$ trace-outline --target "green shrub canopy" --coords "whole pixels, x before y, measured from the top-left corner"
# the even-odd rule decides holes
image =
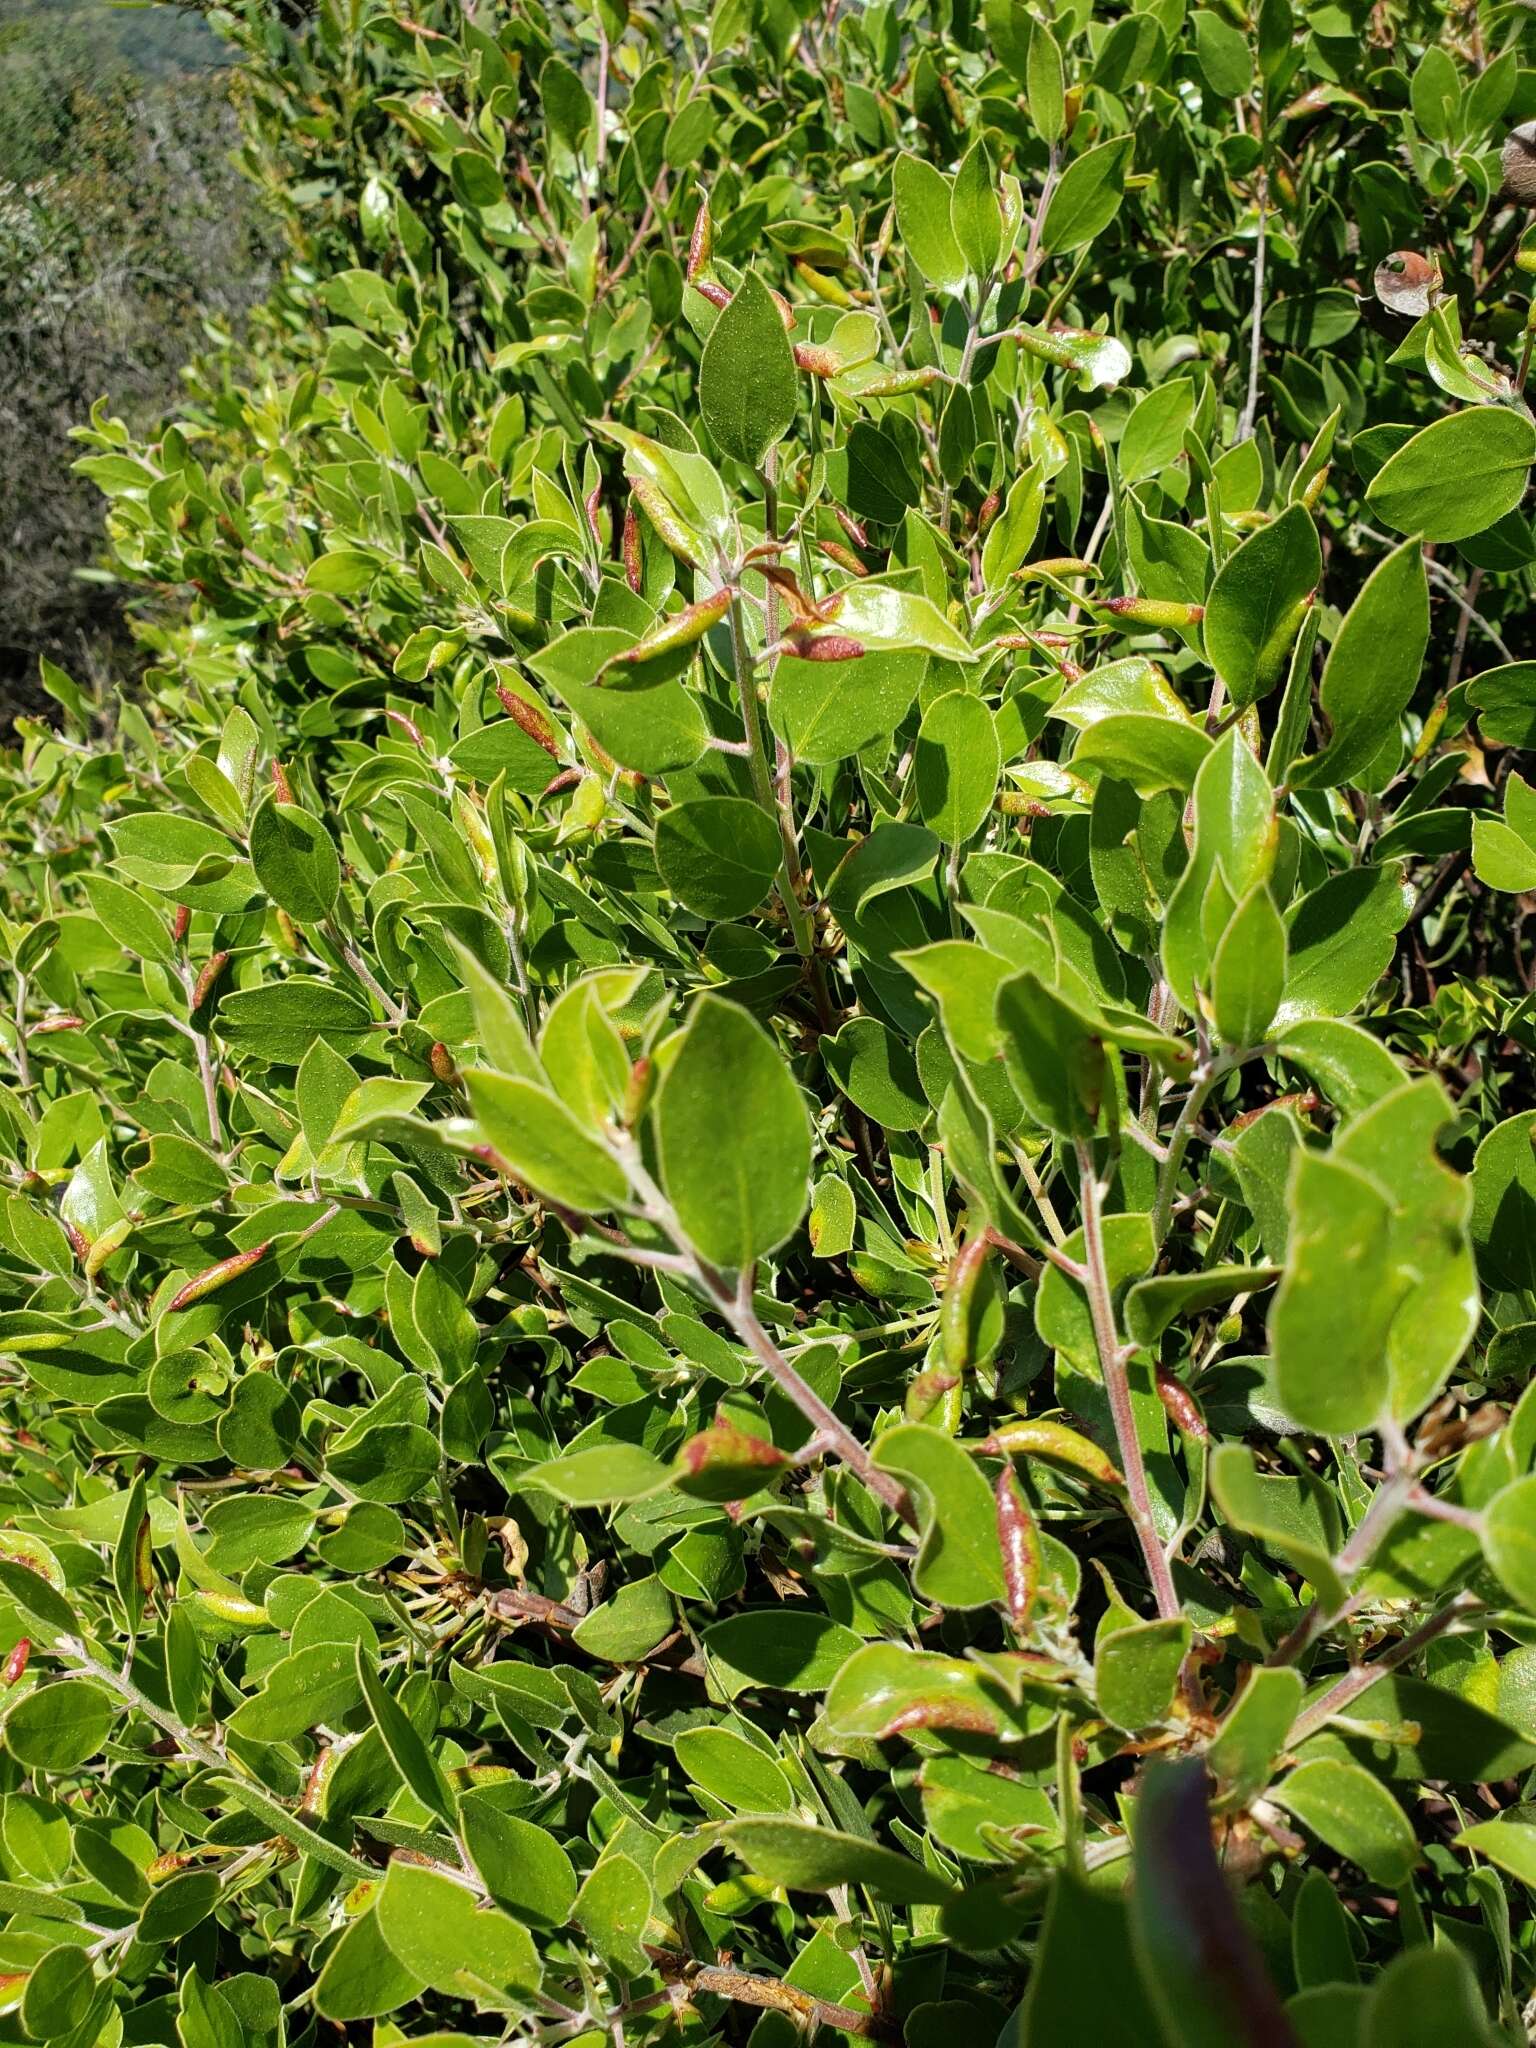
[[[1532,576],[1529,254],[1517,193],[1536,96],[1529,11],[1344,0],[1107,12],[642,0],[635,10],[325,2],[312,19],[257,0],[215,21],[240,48],[246,164],[289,231],[286,271],[246,342],[200,358],[176,422],[141,443],[100,406],[82,437],[150,663],[143,687],[102,703],[50,669],[58,723],[27,722],[3,772],[9,1076],[1,1092],[0,1340],[9,1467],[0,1543],[1,2039],[218,2048],[338,2039],[787,2045],[808,2028],[892,2042],[1259,2044],[1518,2043],[1532,1990],[1536,1627],[1536,1166],[1527,916],[1536,886],[1536,666],[1518,659]]]

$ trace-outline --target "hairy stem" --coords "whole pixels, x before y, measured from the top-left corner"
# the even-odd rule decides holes
[[[1133,1347],[1121,1346],[1116,1327],[1102,1231],[1102,1187],[1096,1175],[1090,1143],[1079,1139],[1077,1153],[1082,1187],[1083,1230],[1086,1268],[1084,1279],[1101,1370],[1111,1409],[1120,1463],[1126,1482],[1128,1510],[1141,1550],[1160,1619],[1177,1619],[1182,1611],[1162,1541],[1158,1535],[1126,1370]]]
[[[383,1010],[391,1027],[397,1028],[407,1021],[409,1012],[385,990],[359,951],[344,935],[334,921],[328,920],[323,928],[347,966]]]
[[[1247,440],[1254,432],[1258,403],[1263,338],[1262,331],[1267,253],[1267,216],[1268,194],[1267,174],[1262,169],[1259,176],[1258,221],[1254,264],[1253,297],[1247,392],[1236,438],[1239,443]]]
[[[1151,1220],[1154,1249],[1160,1249],[1168,1233],[1179,1174],[1198,1118],[1215,1085],[1229,1069],[1229,1062],[1218,1059],[1197,1073],[1176,1119],[1160,1169]]]
[[[617,1144],[618,1157],[643,1205],[646,1216],[669,1234],[685,1264],[687,1276],[701,1291],[822,1440],[893,1513],[915,1530],[918,1521],[907,1490],[892,1476],[875,1465],[867,1448],[836,1416],[769,1336],[752,1306],[753,1268],[742,1271],[733,1289],[725,1275],[704,1261],[689,1241],[672,1206],[648,1172],[634,1138],[625,1136]]]
[[[729,615],[738,706],[744,729],[754,795],[761,808],[773,821],[780,836],[781,860],[777,888],[797,949],[809,968],[815,967],[814,931],[797,886],[801,873],[792,822],[776,791],[762,731],[761,714],[739,597],[733,597]]]
[[[719,1275],[713,1273],[700,1262],[697,1275],[717,1309],[729,1322],[778,1387],[820,1434],[823,1440],[880,1500],[910,1527],[917,1528],[917,1517],[905,1488],[894,1477],[875,1466],[869,1452],[788,1361],[764,1329],[751,1304],[751,1272],[743,1272],[733,1296]]]
[[[30,1090],[32,1083],[29,1056],[26,1040],[26,1007],[28,988],[28,981],[25,975],[17,974],[14,1021],[16,1043],[15,1052],[15,1063],[19,1088],[23,1091]]]
[[[123,1673],[104,1663],[89,1652],[83,1643],[73,1637],[61,1636],[53,1648],[60,1659],[88,1672],[175,1740],[180,1751],[206,1767],[224,1772],[231,1769],[230,1760],[224,1752],[195,1734],[173,1713],[159,1706]]]

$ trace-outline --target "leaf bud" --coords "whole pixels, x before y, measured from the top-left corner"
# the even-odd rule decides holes
[[[249,1271],[263,1259],[271,1249],[271,1241],[267,1240],[250,1249],[218,1262],[186,1282],[167,1304],[165,1314],[181,1312],[222,1289]]]
[[[1087,1437],[1063,1424],[1043,1419],[1024,1418],[1004,1424],[973,1449],[983,1455],[1034,1456],[1075,1469],[1100,1485],[1117,1488],[1124,1486],[1123,1477],[1111,1459]]]
[[[504,709],[525,734],[553,758],[559,760],[561,753],[556,728],[540,710],[511,688],[498,682],[496,686],[496,694]]]
[[[700,200],[690,238],[686,268],[687,281],[696,283],[700,272],[711,261],[713,246],[713,230],[710,204],[707,192],[700,186]]]
[[[194,1014],[202,1009],[229,962],[231,955],[228,950],[221,950],[211,955],[198,974],[190,997],[190,1012]]]
[[[1016,1633],[1026,1628],[1037,1596],[1042,1570],[1042,1547],[1039,1529],[1011,1464],[1000,1469],[995,1487],[996,1514],[1009,1620]]]
[[[850,309],[857,305],[853,295],[836,279],[816,270],[802,259],[796,259],[794,266],[795,272],[807,289],[824,302],[843,309]]]

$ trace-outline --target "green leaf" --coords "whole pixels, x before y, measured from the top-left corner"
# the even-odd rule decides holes
[[[783,855],[777,826],[758,804],[749,799],[730,796],[700,796],[672,806],[658,819],[654,847],[657,866],[664,884],[684,907],[712,920],[738,919],[758,907],[771,889]]]
[[[618,1505],[653,1494],[670,1482],[669,1468],[640,1446],[617,1442],[574,1450],[552,1460],[531,1467],[520,1475],[520,1484],[546,1491],[574,1506]]]
[[[1489,1561],[1504,1586],[1522,1609],[1536,1613],[1536,1475],[1518,1480],[1497,1493],[1484,1511],[1483,1544]]]
[[[811,1154],[809,1124],[800,1090],[774,1043],[744,1009],[708,993],[697,1000],[672,1053],[655,1101],[654,1124],[662,1184],[685,1234],[707,1261],[730,1271],[740,1271],[780,1245],[796,1229],[806,1209]]]
[[[849,1738],[886,1739],[896,1734],[949,1729],[973,1736],[1015,1738],[1022,1733],[1026,1715],[1010,1699],[1005,1685],[994,1682],[980,1664],[887,1642],[865,1644],[847,1658],[829,1686],[824,1706],[825,1725],[836,1735]]]
[[[457,1826],[458,1805],[438,1762],[400,1704],[383,1686],[362,1643],[355,1645],[355,1673],[366,1704],[394,1766],[410,1792],[451,1830]]]
[[[1273,795],[1268,779],[1234,726],[1208,753],[1194,782],[1194,848],[1166,910],[1162,939],[1163,970],[1180,1003],[1192,1014],[1199,1012],[1199,990],[1208,985],[1212,955],[1237,903],[1267,880],[1273,864],[1276,838]],[[1218,911],[1213,932],[1206,905],[1226,906],[1226,915]]]
[[[859,1110],[887,1130],[917,1130],[927,1123],[932,1113],[922,1090],[916,1062],[901,1039],[875,1017],[857,1017],[844,1024],[834,1036],[821,1040],[820,1052],[835,1083]]]
[[[1372,1986],[1359,2038],[1361,2048],[1441,2048],[1450,2041],[1467,2044],[1467,2048],[1495,2048],[1509,2037],[1486,2022],[1483,1998],[1471,1964],[1454,1945],[1409,1948],[1391,1959]]]
[[[1149,1348],[1176,1319],[1199,1314],[1212,1307],[1268,1287],[1277,1276],[1277,1269],[1267,1266],[1214,1266],[1197,1273],[1163,1274],[1135,1283],[1127,1293],[1123,1308],[1127,1334],[1137,1343]]]
[[[1347,1435],[1369,1427],[1385,1412],[1389,1387],[1386,1337],[1404,1291],[1404,1282],[1386,1260],[1393,1221],[1387,1192],[1367,1174],[1339,1159],[1303,1151],[1295,1159],[1289,1196],[1290,1227],[1285,1271],[1268,1317],[1276,1395],[1285,1411],[1305,1427],[1323,1434]]]
[[[297,806],[269,797],[257,808],[250,825],[249,853],[258,880],[270,899],[301,924],[319,923],[329,917],[336,906],[341,880],[340,860],[329,834],[319,821]]]
[[[643,687],[600,686],[576,680],[562,672],[548,673],[556,666],[551,659],[541,669],[541,656],[533,656],[528,665],[546,678],[601,748],[621,766],[651,778],[696,764],[708,747],[709,731],[698,697],[679,681],[663,681]],[[544,755],[551,776],[557,765]]]
[[[27,2036],[34,2040],[51,2040],[70,2035],[85,2024],[95,2000],[96,1980],[89,1956],[78,1947],[55,1947],[43,1953],[27,1974],[21,2004],[21,2022]]]
[[[0,1555],[0,1590],[19,1609],[28,1635],[40,1636],[43,1642],[50,1643],[61,1635],[76,1637],[80,1634],[80,1622],[73,1608],[40,1571],[12,1556]]]
[[[220,1989],[203,1978],[195,1967],[186,1971],[180,1987],[180,2011],[177,2024],[182,2048],[242,2048],[244,2034],[232,2000]]]
[[[1211,959],[1211,1010],[1219,1041],[1230,1046],[1249,1047],[1260,1043],[1281,1002],[1286,981],[1287,933],[1268,888],[1261,882],[1240,901]]]
[[[1042,1932],[1011,2037],[1004,2035],[1011,2048],[1054,2048],[1067,2041],[1103,2042],[1119,2048],[1159,2040],[1162,2030],[1131,1940],[1130,1911],[1127,1894],[1089,1883],[1068,1867],[1053,1876]]]
[[[1481,533],[1520,504],[1536,454],[1536,425],[1527,414],[1496,407],[1478,407],[1446,415],[1416,433],[1383,464],[1369,484],[1365,500],[1377,518],[1398,532],[1416,534],[1429,543],[1453,542]]]
[[[1042,248],[1054,255],[1067,254],[1095,240],[1111,223],[1120,209],[1132,147],[1131,138],[1123,135],[1089,149],[1069,163],[1048,202],[1041,238]]]
[[[410,2002],[426,1988],[426,1980],[406,1969],[386,1942],[374,1911],[370,1910],[346,1924],[337,1942],[328,1950],[314,1989],[314,2007],[321,2017],[341,2023],[385,2015]]]
[[[1032,18],[1029,23],[1025,83],[1030,119],[1041,139],[1049,145],[1057,144],[1065,130],[1065,88],[1064,69],[1060,50],[1049,28],[1039,18]]]
[[[1231,101],[1245,96],[1252,88],[1253,64],[1248,40],[1241,30],[1212,10],[1201,8],[1193,14],[1196,60],[1207,88],[1216,98]]]
[[[630,1581],[595,1609],[573,1630],[572,1640],[585,1655],[607,1662],[622,1664],[637,1663],[675,1630],[676,1616],[673,1601],[660,1578],[654,1575]]]
[[[986,278],[995,271],[1001,250],[1003,233],[1002,213],[996,197],[994,168],[984,138],[978,137],[967,151],[956,174],[951,199],[951,225],[955,241],[972,276]]]
[[[1047,1128],[1071,1139],[1091,1138],[1111,1079],[1099,1023],[1028,970],[1001,983],[994,998],[997,1027],[1009,1076],[1030,1113]]]
[[[460,1801],[460,1822],[468,1856],[494,1902],[516,1919],[538,1929],[562,1927],[570,1917],[578,1889],[574,1868],[564,1847],[554,1835],[517,1814],[502,1812],[488,1795],[471,1795]]]
[[[822,661],[783,655],[775,665],[768,703],[769,724],[797,758],[811,765],[826,765],[848,757],[899,727],[914,701],[928,666],[928,656],[921,652],[868,653],[857,659]]]
[[[141,1945],[160,1945],[178,1941],[191,1932],[212,1914],[219,1902],[220,1886],[217,1874],[209,1871],[182,1871],[162,1883],[150,1896],[139,1915],[135,1937]]]
[[[1222,565],[1209,592],[1203,629],[1207,655],[1235,705],[1247,706],[1269,693],[1283,677],[1290,648],[1322,575],[1322,559],[1315,526],[1305,507],[1294,504],[1250,536]]]
[[[296,977],[226,994],[218,1003],[217,1029],[234,1052],[278,1065],[297,1066],[315,1043],[322,1040],[342,1054],[363,1049],[376,1029],[366,1005],[349,991],[317,979]]]
[[[1536,662],[1517,662],[1480,673],[1466,685],[1467,701],[1479,710],[1478,727],[1485,740],[1528,750],[1536,746]]]
[[[923,1866],[869,1839],[844,1833],[831,1827],[775,1818],[753,1818],[734,1821],[724,1830],[724,1840],[756,1874],[789,1889],[828,1892],[846,1885],[860,1885],[881,1900],[899,1904],[944,1904],[954,1895],[951,1884]]]
[[[1301,1705],[1304,1685],[1301,1675],[1290,1667],[1249,1666],[1240,1692],[1224,1714],[1206,1755],[1211,1769],[1222,1786],[1224,1797],[1235,1807],[1244,1808],[1266,1788],[1274,1764],[1282,1752]]]
[[[1181,1667],[1191,1639],[1188,1620],[1150,1621],[1100,1634],[1095,1644],[1094,1681],[1096,1703],[1104,1717],[1131,1734],[1164,1721],[1170,1714]]]
[[[1478,877],[1495,889],[1517,893],[1536,888],[1536,787],[1512,772],[1505,785],[1503,822],[1480,817],[1473,822],[1473,862]]]
[[[624,1978],[641,1975],[651,1967],[643,1945],[654,1904],[651,1881],[637,1863],[621,1853],[604,1853],[583,1883],[572,1915],[603,1959]]]
[[[1317,698],[1331,728],[1329,740],[1318,754],[1292,765],[1288,777],[1294,787],[1331,787],[1357,779],[1391,739],[1416,687],[1430,631],[1428,584],[1419,540],[1406,542],[1377,566],[1350,608],[1330,650]]]
[[[1269,1796],[1338,1853],[1356,1864],[1375,1882],[1394,1887],[1405,1881],[1420,1858],[1414,1829],[1398,1802],[1374,1776],[1356,1764],[1322,1758],[1301,1764],[1272,1789]]]
[[[1387,1335],[1392,1414],[1405,1424],[1438,1393],[1473,1337],[1480,1312],[1470,1240],[1471,1188],[1438,1157],[1439,1136],[1452,1122],[1451,1106],[1439,1083],[1427,1076],[1404,1085],[1355,1117],[1335,1141],[1333,1159],[1364,1171],[1389,1197],[1393,1211],[1385,1264],[1400,1286],[1401,1298]]]
[[[914,1423],[900,1423],[880,1434],[874,1448],[874,1463],[902,1480],[916,1496],[922,1528],[918,1558],[913,1569],[914,1585],[936,1606],[969,1610],[1001,1600],[1005,1592],[995,1508],[990,1487],[972,1458],[944,1432]]]
[[[946,845],[961,846],[971,839],[990,815],[1002,762],[995,719],[981,698],[965,690],[953,690],[933,700],[925,710],[918,736],[914,761],[918,804],[924,822]]]
[[[1414,892],[1406,880],[1406,863],[1391,861],[1378,865],[1351,868],[1328,879],[1293,906],[1286,917],[1289,956],[1284,999],[1272,1023],[1272,1036],[1306,1018],[1340,1018],[1359,1005],[1385,972],[1395,952],[1397,936],[1414,907]]]
[[[232,1730],[245,1742],[267,1744],[293,1741],[315,1724],[340,1720],[357,1706],[360,1695],[355,1675],[352,1643],[316,1642],[273,1664],[265,1674],[260,1690],[247,1696],[229,1719]]]
[[[1036,537],[1044,507],[1047,476],[1043,468],[1033,464],[1016,477],[1009,488],[1002,508],[986,531],[982,549],[982,581],[989,592],[998,592],[1024,561]]]
[[[13,1701],[0,1725],[7,1752],[25,1768],[44,1771],[68,1771],[87,1761],[104,1746],[121,1705],[102,1685],[89,1678],[70,1678],[37,1687]]]
[[[1102,717],[1083,730],[1070,758],[1074,773],[1099,774],[1128,784],[1140,797],[1153,797],[1166,790],[1188,792],[1213,748],[1205,732],[1184,718],[1171,718],[1163,714],[1117,713]]]
[[[1330,1605],[1341,1605],[1347,1596],[1331,1560],[1341,1538],[1338,1504],[1327,1488],[1310,1478],[1257,1473],[1247,1447],[1231,1443],[1218,1445],[1209,1456],[1210,1493],[1221,1513],[1234,1527],[1260,1539],[1271,1550],[1294,1565]]]
[[[1528,1822],[1501,1817],[1465,1826],[1455,1838],[1455,1846],[1476,1852],[1529,1887],[1536,1888],[1536,1826]]]
[[[1153,478],[1179,456],[1194,407],[1194,386],[1188,378],[1179,378],[1162,383],[1139,399],[1124,427],[1117,453],[1122,482],[1129,484]]]
[[[473,1069],[463,1077],[480,1137],[510,1174],[549,1199],[585,1214],[606,1212],[625,1205],[630,1195],[626,1176],[611,1154],[596,1141],[558,1097],[529,1080]]]
[[[1461,88],[1454,63],[1447,51],[1435,44],[1425,50],[1413,72],[1410,84],[1410,99],[1414,117],[1423,133],[1435,142],[1449,142],[1461,99]]]
[[[1527,1111],[1496,1124],[1479,1144],[1474,1163],[1471,1233],[1479,1265],[1494,1287],[1536,1292],[1536,1112]]]
[[[710,433],[720,451],[757,470],[793,421],[798,403],[798,376],[779,308],[756,272],[749,271],[716,319],[705,347],[699,375],[699,406]]]
[[[979,657],[966,638],[928,598],[916,592],[894,588],[871,578],[838,592],[824,609],[823,616],[835,634],[855,639],[868,653],[923,652],[962,664],[974,662]]]
[[[676,1737],[674,1752],[692,1782],[736,1812],[771,1814],[793,1811],[795,1792],[782,1767],[754,1743],[724,1727],[698,1727],[685,1730]]]
[[[1494,1782],[1527,1769],[1536,1757],[1536,1744],[1495,1714],[1441,1685],[1393,1673],[1376,1681],[1352,1703],[1348,1715],[1307,1740],[1302,1754],[1343,1754],[1394,1780],[1414,1783],[1448,1776],[1474,1782]],[[1369,1599],[1380,1590],[1395,1598],[1423,1592],[1423,1582],[1413,1585],[1391,1579],[1392,1543],[1379,1554],[1383,1562],[1358,1581]],[[1477,1553],[1475,1533],[1442,1525],[1429,1534],[1457,1538],[1453,1575]],[[1416,1518],[1399,1526],[1406,1532],[1422,1536],[1428,1525]],[[1321,1681],[1315,1689],[1319,1697],[1329,1681]]]
[[[928,284],[941,293],[959,294],[969,279],[966,261],[952,227],[952,190],[949,180],[925,160],[905,152],[897,158],[893,176],[893,194],[900,240]]]
[[[702,1641],[711,1669],[717,1673],[729,1698],[756,1686],[791,1693],[824,1692],[841,1666],[860,1645],[859,1637],[824,1614],[786,1609],[747,1609],[704,1629]]]
[[[447,1875],[396,1859],[392,1861],[374,1907],[379,1932],[401,1968],[429,1989],[516,2011],[538,1988],[541,1972],[531,1936],[522,1925],[494,1907],[478,1907],[471,1891]]]

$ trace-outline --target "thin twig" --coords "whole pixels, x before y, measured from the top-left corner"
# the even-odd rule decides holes
[[[17,974],[15,1009],[15,1061],[19,1088],[24,1092],[30,1089],[32,1084],[29,1055],[27,1047],[26,1007],[28,988],[28,981],[25,975]]]
[[[625,2015],[655,2008],[680,1994],[690,2000],[695,1994],[715,1996],[760,2009],[783,2012],[808,2029],[824,2028],[861,2038],[898,2043],[904,2038],[899,2022],[883,2014],[852,2009],[791,1986],[778,1979],[653,1951],[658,1972],[671,1987],[665,1994],[650,1994],[620,2009]]]
[[[1341,1677],[1333,1686],[1299,1716],[1288,1737],[1287,1746],[1292,1750],[1388,1673],[1412,1659],[1423,1648],[1456,1625],[1482,1610],[1483,1604],[1472,1592],[1461,1592],[1444,1608],[1378,1658],[1359,1665]]]

